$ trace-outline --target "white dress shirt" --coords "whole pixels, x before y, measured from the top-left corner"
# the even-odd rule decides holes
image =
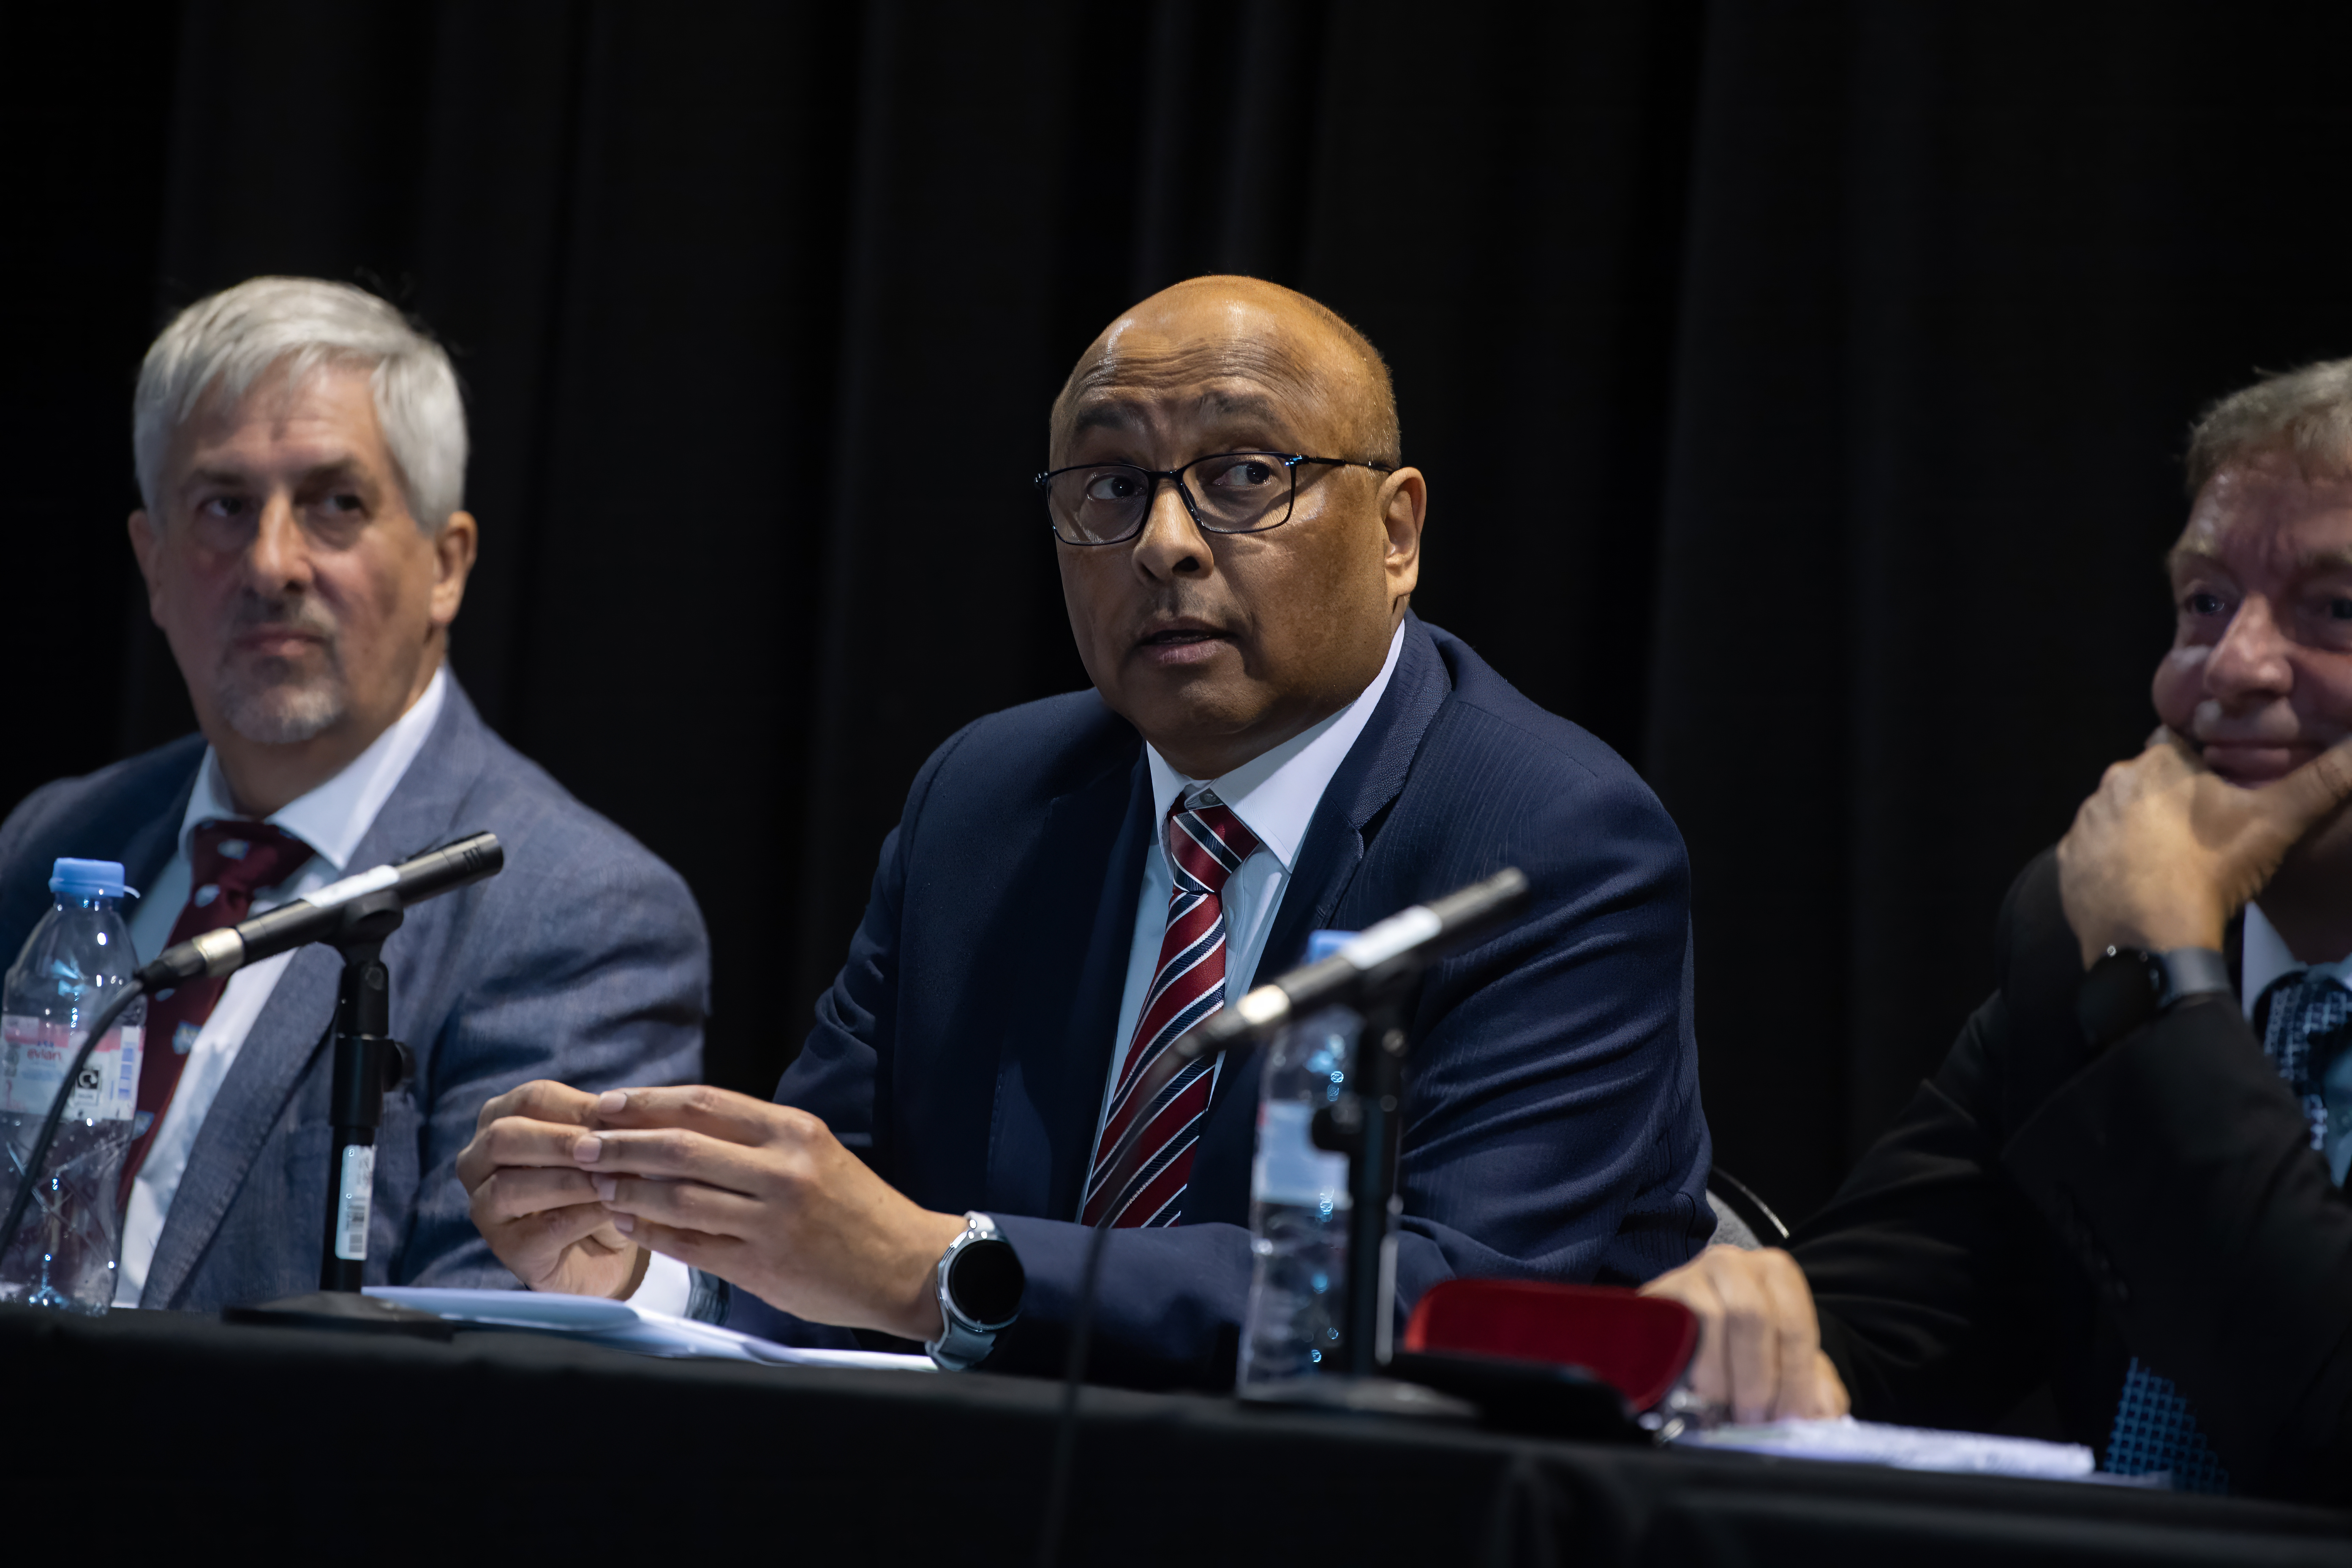
[[[2246,908],[2242,935],[2240,990],[2242,1010],[2251,1024],[2263,992],[2280,977],[2306,969],[2332,975],[2352,990],[2352,955],[2329,963],[2303,965],[2256,904]],[[2328,1068],[2321,1089],[2329,1115],[2324,1153],[2339,1187],[2352,1170],[2352,1050],[2339,1053]]]
[[[1118,1022],[1097,1125],[1097,1146],[1159,960],[1173,880],[1164,842],[1170,810],[1181,795],[1203,782],[1258,839],[1259,847],[1231,874],[1220,895],[1226,932],[1226,1004],[1235,1002],[1251,985],[1310,821],[1335,773],[1365,727],[1390,683],[1400,655],[1404,627],[1399,624],[1379,675],[1352,702],[1277,747],[1213,780],[1195,781],[1177,772],[1156,749],[1146,743],[1158,831],[1147,855]]]
[[[115,1305],[136,1306],[167,1215],[205,1118],[248,1033],[295,954],[287,952],[234,973],[208,1018],[192,1039],[146,1041],[149,1057],[177,1048],[189,1058],[133,1184],[124,1223]],[[310,847],[313,853],[294,876],[278,887],[256,891],[257,911],[300,898],[343,876],[350,858],[419,752],[445,706],[447,679],[445,666],[409,710],[338,774],[265,819]],[[214,751],[207,747],[172,856],[147,889],[130,925],[134,951],[144,961],[162,952],[192,891],[192,841],[196,826],[208,820],[235,820],[239,816]]]

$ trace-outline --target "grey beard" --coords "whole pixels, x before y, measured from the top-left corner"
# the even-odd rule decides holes
[[[307,686],[268,679],[267,675],[250,681],[231,675],[219,693],[222,715],[231,729],[246,740],[263,744],[294,744],[310,741],[339,722],[348,711],[348,697],[339,670],[331,670]]]

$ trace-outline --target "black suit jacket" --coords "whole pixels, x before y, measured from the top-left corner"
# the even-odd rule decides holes
[[[2178,1384],[2239,1490],[2340,1499],[2352,1489],[2352,1208],[2311,1146],[2308,1121],[2269,1062],[2232,998],[2189,1003],[2093,1057],[2074,1022],[2080,949],[2060,907],[2054,854],[2044,853],[2012,885],[1998,929],[2000,989],[1968,1022],[1940,1069],[1791,1245],[1822,1308],[1823,1342],[1864,1418],[1976,1429],[1994,1424],[2046,1379],[2069,1436],[2104,1453],[2128,1360],[2135,1355]]]
[[[1690,1257],[1712,1229],[1703,1191],[1709,1161],[1693,1048],[1686,865],[1679,836],[1652,793],[1607,746],[1513,690],[1459,641],[1411,618],[1391,681],[1312,817],[1257,971],[1270,976],[1300,962],[1310,930],[1356,928],[1514,864],[1531,878],[1529,910],[1512,929],[1432,970],[1418,1001],[1401,1163],[1404,1210],[1396,1279],[1404,1301],[1449,1274],[1635,1282]],[[982,719],[944,743],[917,776],[900,825],[885,843],[865,921],[777,1099],[816,1112],[904,1193],[932,1210],[990,1212],[1014,1243],[1029,1277],[1021,1319],[985,1363],[990,1370],[1059,1372],[1086,1235],[1076,1220],[1107,1076],[1154,815],[1139,735],[1089,691],[1030,704]],[[1260,1063],[1255,1051],[1225,1063],[1201,1134],[1180,1227],[1119,1232],[1107,1252],[1093,1366],[1098,1378],[1141,1384],[1229,1384],[1249,1277],[1248,1195]],[[729,1321],[758,1332],[811,1337],[739,1291]]]

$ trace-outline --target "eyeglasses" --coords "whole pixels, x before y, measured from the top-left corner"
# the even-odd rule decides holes
[[[1087,464],[1038,474],[1034,482],[1046,497],[1050,524],[1056,537],[1070,544],[1089,546],[1119,543],[1140,533],[1162,479],[1173,482],[1192,521],[1204,531],[1228,534],[1264,531],[1287,521],[1295,500],[1299,466],[1361,467],[1381,473],[1394,472],[1394,465],[1283,453],[1250,451],[1208,455],[1172,470],[1152,470],[1124,463]],[[1200,494],[1184,479],[1192,474]]]

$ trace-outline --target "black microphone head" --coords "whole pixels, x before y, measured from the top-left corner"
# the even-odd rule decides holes
[[[1244,1040],[1251,1032],[1251,1025],[1237,1008],[1222,1008],[1180,1037],[1169,1048],[1165,1057],[1181,1067],[1213,1055]]]
[[[1178,1073],[1192,1064],[1246,1041],[1253,1033],[1253,1026],[1238,1008],[1223,1008],[1180,1036],[1151,1063],[1135,1091],[1139,1102],[1147,1104]]]
[[[1492,876],[1429,902],[1426,907],[1437,917],[1449,936],[1459,937],[1475,934],[1489,924],[1515,911],[1526,900],[1529,890],[1528,879],[1517,868],[1507,868]]]
[[[399,889],[405,902],[413,904],[495,875],[504,868],[503,849],[494,832],[478,832],[413,857],[396,867]]]
[[[467,880],[494,875],[503,869],[504,850],[494,832],[482,831],[448,847],[450,853],[463,858],[466,862]]]

